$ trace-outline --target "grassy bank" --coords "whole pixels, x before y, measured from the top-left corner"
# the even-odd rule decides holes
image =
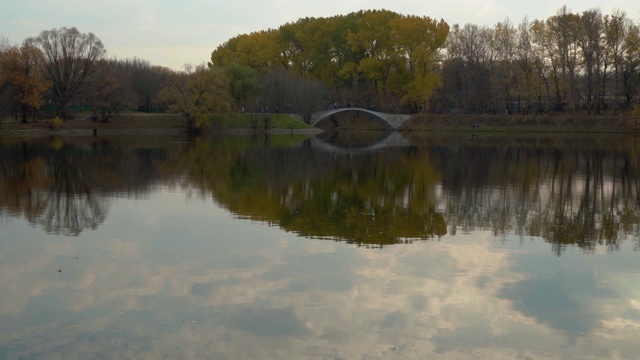
[[[185,130],[185,120],[178,114],[157,114],[132,113],[120,115],[109,122],[94,122],[85,114],[77,114],[73,120],[68,120],[51,127],[51,121],[30,122],[26,124],[14,121],[1,121],[0,126],[0,135],[37,134],[41,135],[61,133],[84,134],[92,134],[95,128],[98,133],[105,132],[180,132]],[[269,131],[311,131],[316,129],[293,116],[285,114],[226,114],[222,115],[211,115],[209,120],[203,128],[203,132],[248,131],[262,132]]]
[[[508,115],[450,115],[416,114],[398,130],[403,131],[442,131],[489,132],[604,133],[624,132],[629,133],[640,133],[640,120],[628,116],[601,115],[597,116],[577,115],[540,115],[536,116]],[[78,114],[75,120],[65,121],[52,127],[50,121],[31,122],[26,124],[13,121],[1,121],[0,126],[0,135],[44,135],[60,133],[73,134],[91,134],[95,128],[99,133],[108,132],[180,132],[185,130],[184,118],[176,114],[157,114],[131,113],[121,115],[107,123],[91,121],[87,114]],[[343,113],[334,117],[334,122],[328,119],[318,124],[317,128],[303,122],[300,118],[286,114],[212,114],[202,131],[206,132],[302,132],[349,130],[385,130],[382,125],[367,115],[359,113]]]
[[[640,132],[640,119],[634,119],[629,116],[597,115],[549,115],[545,114],[536,116],[530,115],[525,116],[521,115],[443,115],[419,114],[414,116],[400,129],[416,131],[461,131],[504,132],[581,132],[588,133],[611,132]]]
[[[565,114],[555,115],[543,114],[535,116],[531,115],[469,115],[415,114],[397,130],[404,131],[443,131],[466,132],[537,132],[552,133],[581,132],[590,133],[640,132],[640,118],[635,120],[628,114],[620,116],[607,115]],[[354,112],[347,112],[334,115],[332,119],[324,120],[316,125],[326,131],[355,130],[385,130],[382,124],[366,114]]]

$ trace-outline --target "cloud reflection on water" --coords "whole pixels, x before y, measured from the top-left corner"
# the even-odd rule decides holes
[[[489,230],[444,236],[440,241],[416,242],[410,245],[368,249],[338,242],[306,239],[259,222],[237,219],[208,200],[185,200],[185,193],[174,190],[153,193],[147,200],[113,200],[109,218],[95,231],[80,237],[47,236],[18,219],[3,233],[0,248],[0,355],[54,358],[90,357],[129,358],[455,358],[628,358],[636,355],[640,327],[637,291],[631,285],[635,272],[635,253],[623,251],[585,256],[575,250],[560,258],[551,255],[542,240],[496,239]],[[598,272],[598,268],[617,262],[617,272]],[[615,281],[619,275],[629,282]]]

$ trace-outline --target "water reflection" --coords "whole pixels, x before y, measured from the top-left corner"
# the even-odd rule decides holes
[[[599,244],[613,251],[630,235],[637,242],[640,199],[638,189],[638,145],[635,139],[609,136],[591,137],[534,136],[517,138],[495,136],[473,137],[423,136],[391,141],[399,146],[388,147],[389,135],[367,140],[358,148],[344,147],[353,137],[328,134],[321,139],[286,136],[222,137],[189,139],[171,138],[113,139],[77,141],[46,140],[6,142],[2,144],[3,161],[0,170],[0,212],[6,216],[22,216],[49,232],[77,235],[85,229],[95,229],[107,216],[110,196],[143,196],[153,190],[154,184],[170,184],[213,199],[239,217],[262,221],[305,236],[375,246],[430,239],[488,228],[497,236],[514,233],[523,237],[543,237],[559,256],[567,245],[576,245],[591,253]]]
[[[637,142],[633,139],[611,138],[531,138],[500,143],[500,139],[475,139],[474,144],[454,147],[446,146],[435,148],[438,169],[446,169],[441,183],[444,196],[442,202],[448,210],[446,218],[452,232],[458,229],[490,228],[497,234],[504,234],[512,231],[523,236],[540,236],[553,245],[558,255],[566,245],[573,244],[591,252],[598,243],[614,250],[621,239],[638,233],[637,221],[638,209]]]
[[[615,137],[412,137],[410,146],[347,154],[324,151],[306,137],[274,136],[194,138],[170,137],[2,140],[0,178],[0,358],[214,358],[218,359],[259,358],[448,358],[467,359],[490,358],[637,358],[640,332],[640,292],[637,287],[638,227],[637,145],[635,140]],[[46,214],[71,208],[82,221],[57,221],[59,231],[44,226]],[[74,204],[56,205],[56,197],[74,196]]]
[[[94,194],[95,184],[92,183],[96,174],[94,161],[99,160],[91,154],[64,143],[57,143],[55,153],[48,147],[42,148],[35,143],[24,142],[10,147],[2,147],[2,165],[1,169],[2,179],[3,208],[10,214],[26,217],[34,224],[40,224],[45,231],[55,233],[62,233],[66,235],[77,235],[83,230],[88,228],[95,229],[106,217],[108,210],[108,204],[105,198]]]
[[[327,132],[317,135],[310,139],[313,148],[322,150],[334,154],[349,155],[373,152],[387,148],[394,148],[411,146],[411,142],[398,132],[392,131],[381,132],[377,131],[373,132],[343,133],[345,132]]]

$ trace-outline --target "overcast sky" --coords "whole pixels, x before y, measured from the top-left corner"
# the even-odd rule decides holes
[[[554,14],[565,3],[571,11],[578,12],[593,8],[600,8],[605,15],[617,8],[626,11],[628,16],[636,21],[640,20],[640,2],[633,0],[598,1],[594,0],[574,0],[563,2],[547,0],[528,1],[496,0],[377,0],[369,1],[353,0],[114,0],[0,0],[0,34],[14,44],[18,44],[28,37],[37,36],[41,31],[55,28],[76,26],[80,32],[92,32],[101,39],[110,57],[125,58],[136,57],[148,60],[151,64],[165,66],[178,70],[186,63],[197,64],[209,61],[211,52],[219,45],[236,35],[272,28],[306,17],[327,17],[370,9],[385,9],[406,15],[426,16],[447,21],[450,25],[470,23],[490,26],[507,18],[517,24],[527,15],[529,19],[545,19]]]

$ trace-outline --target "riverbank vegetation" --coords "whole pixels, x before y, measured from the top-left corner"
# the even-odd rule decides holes
[[[181,114],[181,127],[193,133],[217,128],[213,113],[222,114],[226,127],[233,114],[296,113],[308,124],[313,112],[331,107],[360,107],[384,112],[417,114],[409,125],[415,130],[426,128],[429,120],[467,122],[492,116],[513,116],[499,122],[515,123],[520,119],[537,123],[554,116],[573,121],[572,126],[581,126],[584,117],[595,116],[631,123],[638,121],[640,80],[640,25],[620,9],[605,15],[598,8],[575,13],[564,6],[547,19],[524,19],[516,24],[507,19],[491,27],[472,24],[452,24],[424,16],[404,15],[384,10],[367,10],[326,18],[306,18],[271,29],[236,36],[214,49],[208,62],[177,71],[153,65],[142,59],[109,59],[99,37],[73,28],[51,29],[14,46],[6,39],[0,39],[0,120],[13,119],[23,123],[46,122],[51,128],[55,117],[70,122],[79,112],[96,124],[123,123],[119,118],[134,111],[149,114]],[[247,128],[270,127],[273,123],[258,125],[260,115],[239,117]]]
[[[0,124],[0,135],[49,134],[53,133],[68,134],[82,134],[87,135],[108,133],[125,131],[130,132],[170,132],[183,131],[187,128],[186,119],[179,114],[149,114],[138,112],[134,113],[124,113],[108,122],[95,122],[90,119],[90,113],[75,114],[75,118],[64,121],[42,121],[25,123],[17,121],[10,121]],[[200,128],[201,132],[228,132],[263,133],[267,132],[274,133],[309,132],[317,129],[295,117],[287,114],[250,114],[231,113],[227,114],[210,114],[205,117]]]

